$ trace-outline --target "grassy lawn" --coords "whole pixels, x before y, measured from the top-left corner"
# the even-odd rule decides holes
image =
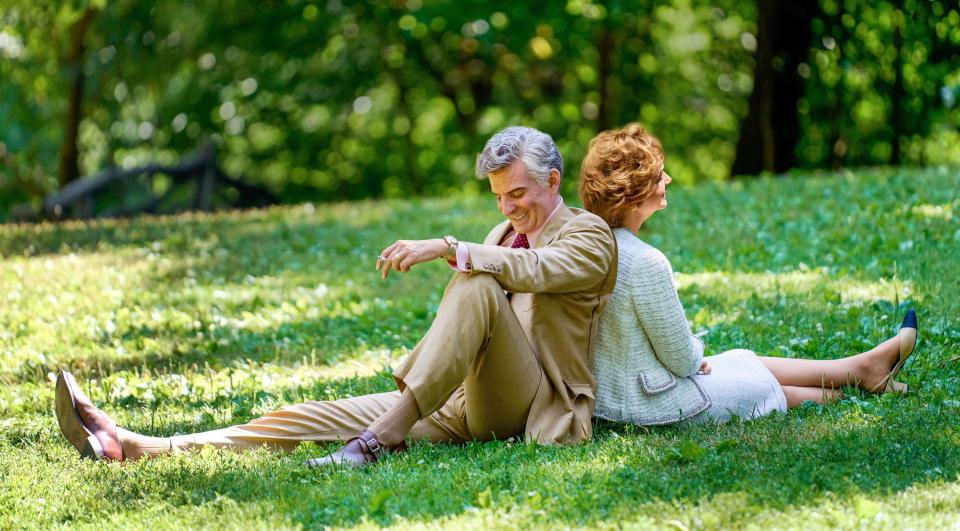
[[[61,436],[52,413],[53,376],[58,368],[70,368],[93,399],[126,428],[160,436],[223,427],[300,400],[335,398],[393,389],[388,366],[404,356],[430,324],[450,270],[436,262],[381,282],[374,269],[375,254],[394,239],[436,237],[448,233],[477,242],[500,217],[491,197],[294,206],[262,211],[76,224],[0,227],[0,528],[160,528],[434,527],[847,528],[934,528],[960,524],[960,171],[935,168],[920,170],[873,170],[670,189],[670,208],[650,220],[641,237],[662,249],[673,262],[688,317],[696,330],[706,329],[709,354],[744,346],[765,355],[831,359],[860,351],[893,334],[907,306],[919,309],[920,349],[901,375],[913,392],[906,398],[857,394],[829,407],[809,406],[749,423],[649,429],[598,422],[593,443],[550,449],[511,441],[453,446],[422,444],[367,470],[312,471],[301,464],[325,449],[306,444],[292,454],[218,452],[211,450],[123,465],[84,462]]]

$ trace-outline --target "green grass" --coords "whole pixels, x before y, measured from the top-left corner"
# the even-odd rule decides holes
[[[155,435],[223,427],[302,399],[328,399],[392,389],[387,367],[401,358],[430,324],[449,271],[437,262],[381,282],[373,268],[376,253],[396,238],[435,237],[447,233],[478,241],[499,217],[491,197],[279,207],[263,211],[58,225],[0,227],[0,528],[402,527],[883,528],[960,526],[960,172],[934,167],[926,170],[874,170],[670,189],[670,209],[652,218],[642,236],[672,259],[688,316],[707,336],[710,354],[742,346],[766,355],[830,358],[856,353],[891,335],[906,306],[918,308],[922,325],[919,350],[902,375],[914,392],[906,398],[857,395],[829,407],[809,406],[749,423],[649,429],[600,422],[593,443],[550,449],[510,441],[454,446],[420,444],[374,468],[315,472],[300,464],[325,449],[307,444],[292,454],[204,452],[123,465],[84,462],[60,435],[52,413],[53,373],[69,367],[97,402],[129,429]]]

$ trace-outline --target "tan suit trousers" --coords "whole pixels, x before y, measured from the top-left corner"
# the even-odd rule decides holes
[[[421,416],[409,435],[409,439],[449,442],[503,438],[523,435],[530,407],[540,385],[548,385],[536,355],[510,304],[510,300],[493,276],[482,274],[468,275],[456,273],[448,285],[431,328],[394,373],[401,390],[409,386],[417,401]],[[206,432],[170,437],[170,449],[179,450],[206,446],[240,449],[264,446],[289,450],[304,441],[328,442],[346,440],[357,435],[385,412],[399,398],[399,391],[395,391],[332,401],[313,401],[285,407],[244,424]]]

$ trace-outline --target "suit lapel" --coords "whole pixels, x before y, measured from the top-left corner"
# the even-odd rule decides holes
[[[486,245],[499,245],[511,228],[509,220],[505,220],[493,228],[488,234],[483,243]]]

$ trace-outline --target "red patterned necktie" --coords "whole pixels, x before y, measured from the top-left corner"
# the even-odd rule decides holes
[[[511,244],[511,248],[522,248],[529,249],[529,244],[526,234],[518,233],[515,237],[513,243]]]

